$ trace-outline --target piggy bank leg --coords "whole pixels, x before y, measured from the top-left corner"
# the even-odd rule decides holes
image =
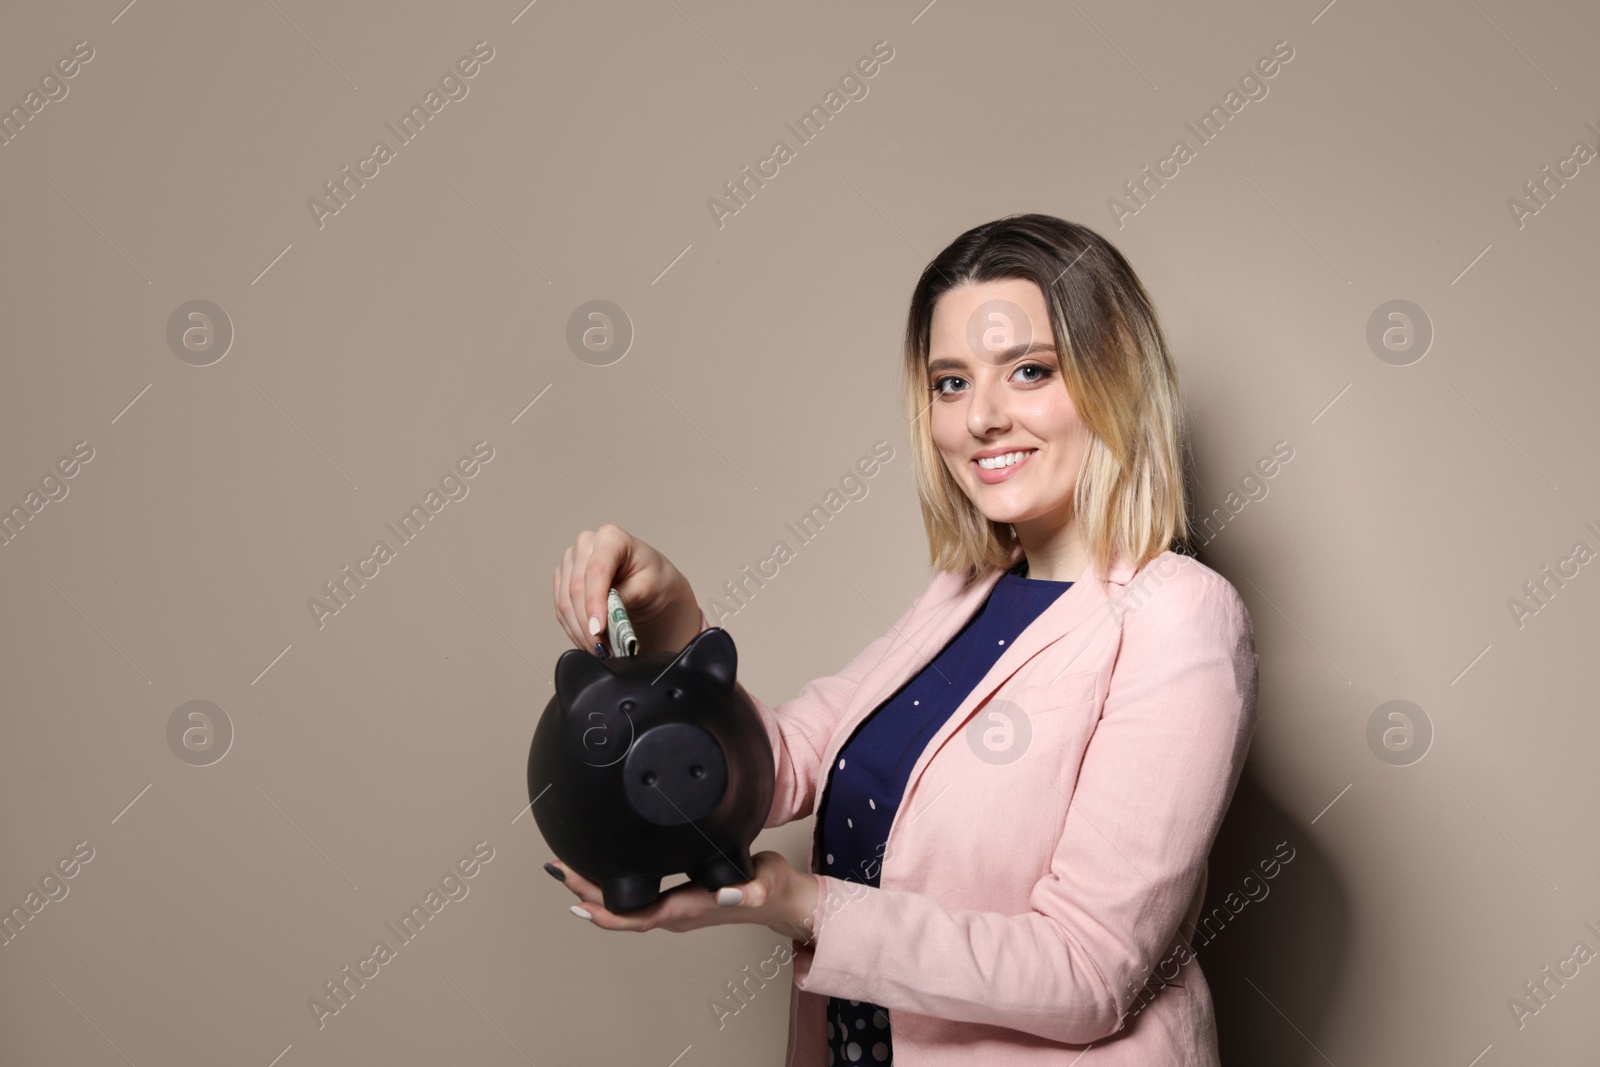
[[[603,895],[603,903],[607,910],[615,914],[621,914],[643,908],[654,902],[660,895],[661,877],[646,875],[631,875],[599,879]]]
[[[719,855],[703,865],[688,873],[691,880],[701,887],[713,891],[729,885],[736,885],[751,881],[755,878],[755,865],[747,846],[725,856]]]

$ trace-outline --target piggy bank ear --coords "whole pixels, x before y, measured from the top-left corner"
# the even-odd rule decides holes
[[[675,671],[688,670],[709,678],[722,688],[731,690],[735,680],[737,661],[737,653],[732,639],[725,630],[719,627],[713,627],[699,633],[685,648],[675,661]]]
[[[564,706],[571,707],[577,697],[589,687],[614,674],[598,657],[573,647],[563,653],[558,662],[555,674],[555,686],[558,697]]]

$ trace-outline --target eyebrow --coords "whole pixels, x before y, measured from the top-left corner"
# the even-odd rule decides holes
[[[1041,340],[1036,340],[1026,346],[1018,345],[998,353],[998,362],[1010,362],[1036,352],[1057,356],[1056,348],[1053,343]],[[943,370],[962,370],[966,368],[966,362],[959,357],[941,356],[930,361],[927,366],[927,371],[931,373]]]

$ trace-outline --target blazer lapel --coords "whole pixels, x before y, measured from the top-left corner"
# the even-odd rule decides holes
[[[976,706],[1040,651],[1069,635],[1086,620],[1108,610],[1110,598],[1131,578],[1132,567],[1126,559],[1118,559],[1108,575],[1109,583],[1103,589],[1089,561],[1073,584],[1028,626],[965,697],[931,739],[913,767],[899,808],[891,824],[890,836],[912,798],[917,783],[928,763],[951,735],[966,723]],[[960,628],[972,617],[999,581],[1004,568],[978,578],[966,589],[932,603],[921,619],[908,624],[905,639],[911,654],[887,657],[885,663],[863,680],[853,709],[835,731],[826,748],[822,773],[831,774],[839,752],[857,726],[905,681],[927,667]],[[1019,545],[1012,552],[1010,565],[1020,561],[1024,553]],[[814,825],[812,865],[815,870],[817,835]],[[939,577],[954,586],[958,579],[948,572]],[[819,807],[823,790],[819,782],[813,807]]]

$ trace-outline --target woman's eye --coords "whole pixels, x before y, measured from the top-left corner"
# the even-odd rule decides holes
[[[1018,374],[1024,371],[1037,372],[1032,376],[1020,379],[1027,384],[1033,384],[1044,380],[1050,376],[1052,368],[1036,363],[1030,363],[1019,366],[1013,375]],[[930,385],[930,390],[942,396],[952,395],[960,389],[952,390],[944,388],[945,384],[952,382],[960,383],[965,381],[958,376],[946,375],[938,378]]]

